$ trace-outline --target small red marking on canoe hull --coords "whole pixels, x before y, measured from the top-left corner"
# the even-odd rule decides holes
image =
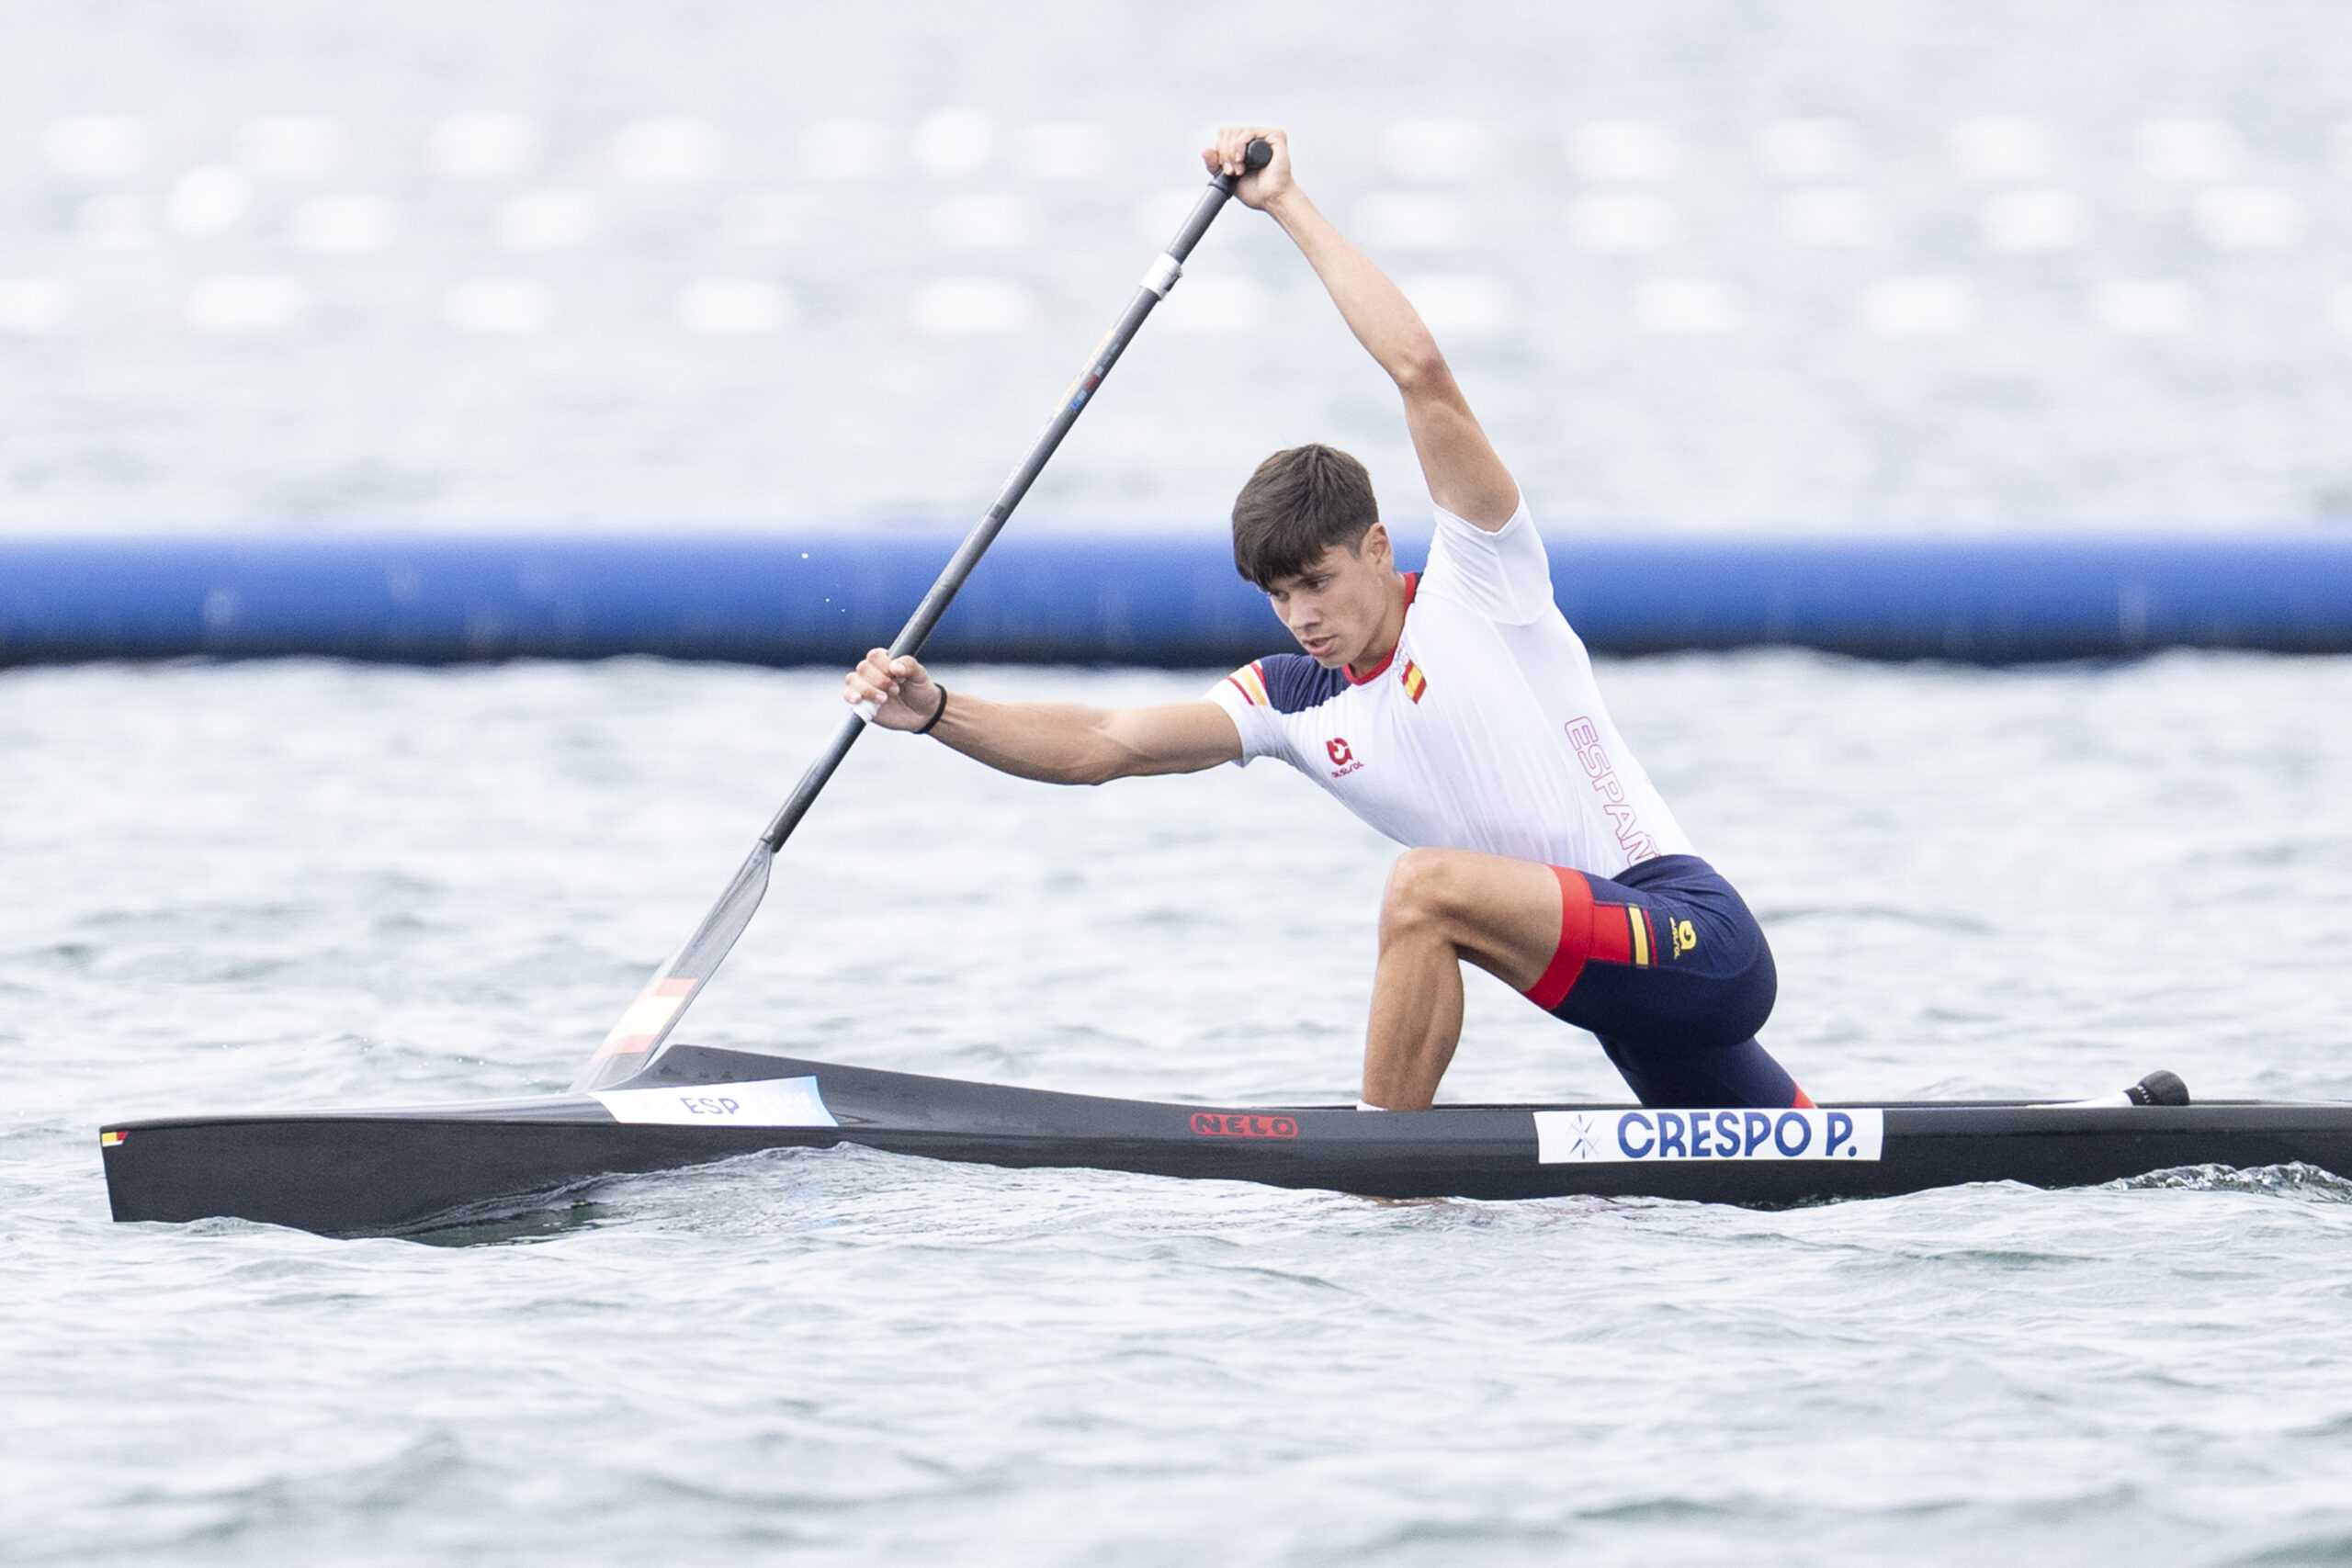
[[[1292,1116],[1207,1112],[1193,1113],[1190,1122],[1191,1130],[1195,1135],[1226,1137],[1292,1139],[1298,1136],[1298,1123]]]

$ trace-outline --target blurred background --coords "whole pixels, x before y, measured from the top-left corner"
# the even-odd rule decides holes
[[[1302,181],[1423,305],[1542,516],[1654,529],[2235,528],[2352,519],[2352,13],[2328,0],[1826,0],[1798,4],[1260,4],[1249,7],[527,0],[13,0],[0,11],[0,533],[412,526],[633,530],[961,520],[984,504],[1197,189],[1200,139],[1220,118],[1260,116],[1294,129]],[[1035,493],[1034,511],[1092,525],[1220,527],[1233,489],[1268,448],[1320,437],[1372,461],[1392,516],[1424,507],[1390,394],[1269,222],[1230,213]]]

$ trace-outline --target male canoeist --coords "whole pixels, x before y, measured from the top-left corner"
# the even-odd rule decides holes
[[[1262,590],[1304,651],[1255,660],[1196,702],[1123,710],[952,696],[914,660],[875,650],[847,677],[847,701],[877,701],[879,725],[932,736],[1001,772],[1072,784],[1277,757],[1306,774],[1376,829],[1405,844],[1384,895],[1362,1091],[1365,1109],[1427,1109],[1456,1048],[1463,1019],[1462,961],[1478,964],[1564,1021],[1591,1030],[1644,1104],[1676,1107],[1790,1107],[1812,1103],[1755,1038],[1776,998],[1776,970],[1763,934],[1740,897],[1692,848],[1609,717],[1582,644],[1555,604],[1546,553],[1514,480],[1492,449],[1429,331],[1403,293],[1320,213],[1295,181],[1283,130],[1233,126],[1204,154],[1211,172],[1238,177],[1237,198],[1275,219],[1310,263],[1357,338],[1396,383],[1437,515],[1426,570],[1401,574],[1363,465],[1319,444],[1276,453],[1256,469],[1232,511],[1237,570]],[[1252,138],[1272,144],[1272,162],[1253,175],[1242,160]]]

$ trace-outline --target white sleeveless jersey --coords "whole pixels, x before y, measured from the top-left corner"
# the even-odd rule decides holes
[[[1233,716],[1243,743],[1242,765],[1261,756],[1278,757],[1308,776],[1375,829],[1404,845],[1479,851],[1612,877],[1636,861],[1694,851],[1611,722],[1596,685],[1588,652],[1555,603],[1544,546],[1523,504],[1504,529],[1491,534],[1441,510],[1425,571],[1408,581],[1408,604],[1401,638],[1389,659],[1360,679],[1296,653],[1268,657],[1242,668],[1206,694]]]

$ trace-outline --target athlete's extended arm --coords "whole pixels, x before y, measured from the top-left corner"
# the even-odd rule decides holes
[[[911,656],[891,660],[884,649],[875,649],[847,676],[845,702],[878,701],[876,722],[888,728],[915,731],[938,717],[930,733],[948,746],[1002,772],[1029,779],[1065,784],[1100,784],[1118,777],[1196,772],[1240,758],[1243,749],[1233,718],[1214,703],[1204,701],[1126,709],[1106,709],[1065,703],[992,703],[959,691],[940,706],[946,694]]]
[[[1239,175],[1235,194],[1244,204],[1272,215],[1312,265],[1353,333],[1397,385],[1403,398],[1408,423],[1433,501],[1447,511],[1489,531],[1501,528],[1518,510],[1519,489],[1484,434],[1428,327],[1400,289],[1325,218],[1293,180],[1285,132],[1266,127],[1227,127],[1204,156],[1212,172]],[[1250,141],[1261,138],[1273,148],[1266,168],[1250,174],[1242,160]]]

